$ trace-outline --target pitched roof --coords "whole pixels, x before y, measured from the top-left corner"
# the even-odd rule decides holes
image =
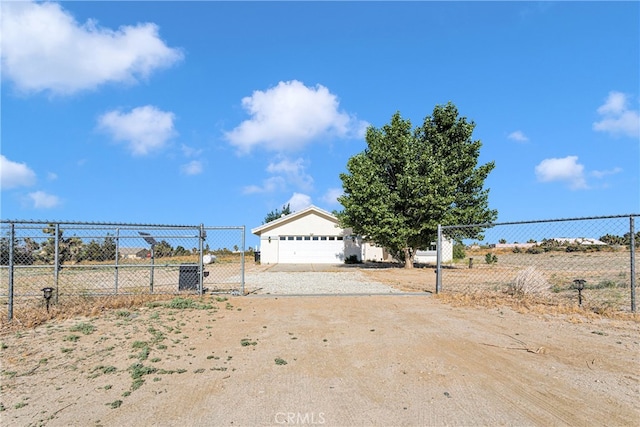
[[[275,220],[262,225],[251,230],[253,234],[259,235],[266,231],[279,226],[286,223],[291,222],[295,220],[311,213],[314,213],[338,224],[338,220],[332,213],[312,205],[302,210],[292,213],[288,215],[283,216]]]

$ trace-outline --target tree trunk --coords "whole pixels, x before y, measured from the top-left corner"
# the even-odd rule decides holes
[[[404,248],[405,260],[405,264],[404,268],[407,269],[411,269],[415,266],[413,264],[413,260],[412,251],[408,248]]]

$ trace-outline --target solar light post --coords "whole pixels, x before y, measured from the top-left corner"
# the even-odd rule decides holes
[[[573,281],[574,284],[574,288],[578,290],[579,304],[579,306],[582,306],[582,297],[581,293],[583,289],[584,291],[584,286],[586,282],[586,280],[582,279],[577,279]]]
[[[154,249],[157,242],[149,233],[143,232],[139,232],[140,236],[150,245],[151,265],[150,270],[150,293],[153,293],[154,275],[154,265],[155,253],[154,255],[155,250]]]
[[[46,287],[42,289],[43,293],[43,296],[46,302],[47,313],[48,312],[49,312],[50,299],[51,299],[53,292],[54,289],[51,287]]]

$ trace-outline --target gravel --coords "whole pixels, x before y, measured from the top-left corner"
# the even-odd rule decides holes
[[[245,291],[257,294],[274,294],[285,295],[300,294],[304,295],[313,294],[368,294],[391,293],[403,293],[387,285],[367,279],[361,272],[352,270],[343,272],[272,272],[248,273],[245,278]]]

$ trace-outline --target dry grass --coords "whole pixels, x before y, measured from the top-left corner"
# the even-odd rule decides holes
[[[142,294],[137,294],[133,295],[122,295],[115,297],[99,297],[87,298],[81,303],[71,303],[55,305],[52,304],[48,312],[42,303],[27,305],[20,305],[14,308],[14,315],[13,319],[10,323],[5,316],[0,319],[0,334],[9,331],[27,328],[33,328],[52,320],[60,320],[67,319],[79,316],[94,317],[99,315],[106,311],[116,309],[130,309],[142,306],[154,301],[163,301],[175,298],[176,295]]]
[[[509,284],[507,290],[510,295],[527,295],[542,292],[550,287],[549,284],[543,275],[532,266],[530,266],[520,271],[519,271],[512,283]]]

